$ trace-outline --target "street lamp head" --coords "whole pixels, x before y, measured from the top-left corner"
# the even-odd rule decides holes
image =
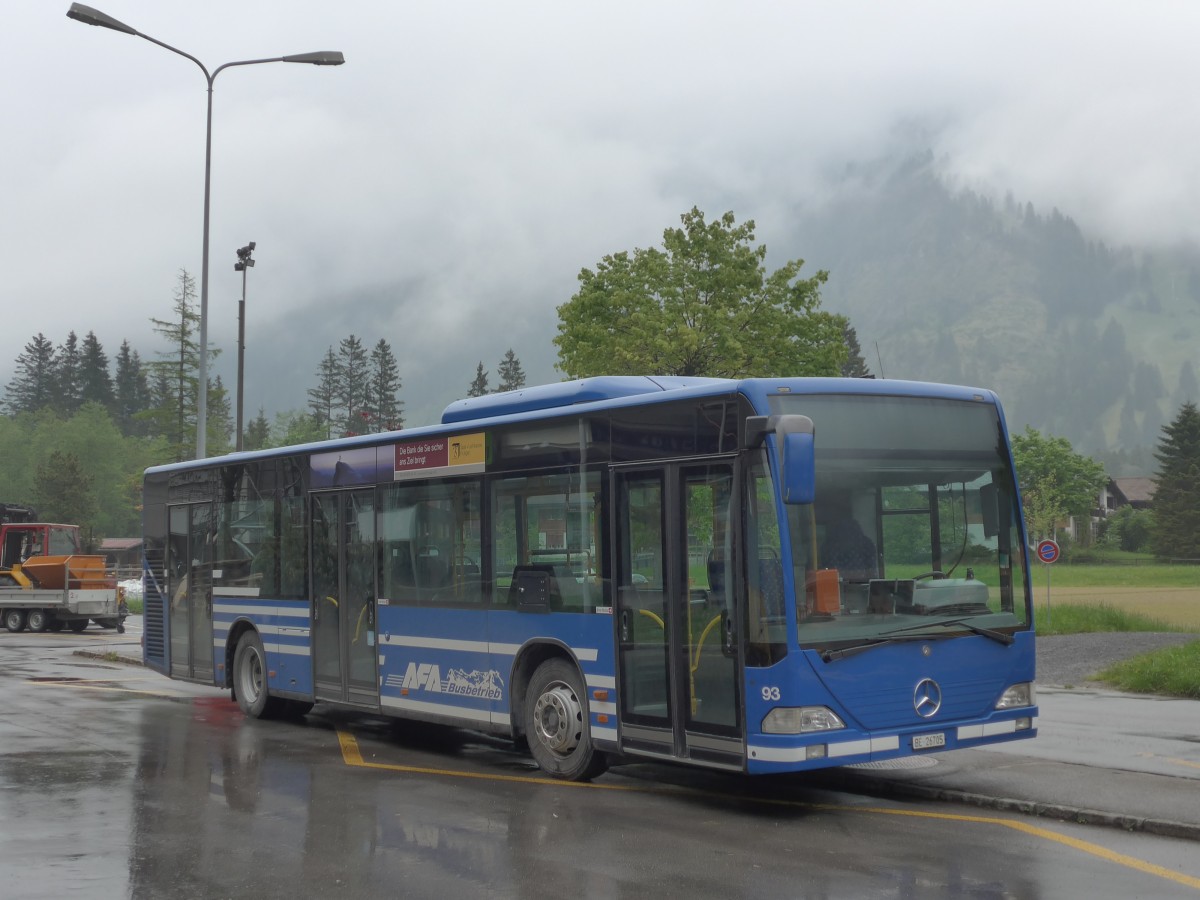
[[[343,54],[338,51],[322,51],[309,53],[291,55],[281,57],[281,61],[293,63],[304,63],[321,66],[332,66],[341,65],[345,62]]]
[[[95,26],[104,27],[124,33],[134,35],[138,35],[137,31],[129,26],[91,7],[78,3],[72,3],[66,15],[70,18]]]

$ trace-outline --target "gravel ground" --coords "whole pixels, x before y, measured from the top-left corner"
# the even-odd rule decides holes
[[[1101,685],[1091,680],[1093,676],[1114,663],[1151,651],[1200,639],[1197,634],[1181,633],[1119,632],[1115,633],[1088,633],[1037,637],[1037,682],[1042,685],[1070,686]]]

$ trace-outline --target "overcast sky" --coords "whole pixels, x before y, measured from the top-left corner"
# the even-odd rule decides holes
[[[248,279],[247,412],[302,407],[323,350],[349,333],[389,340],[400,362],[410,424],[421,424],[465,392],[480,359],[490,371],[510,346],[522,360],[531,383],[553,379],[555,308],[574,293],[577,273],[610,252],[654,245],[690,206],[754,219],[766,245],[798,203],[820,202],[826,173],[877,154],[917,121],[959,183],[1064,211],[1110,240],[1146,243],[1200,240],[1199,3],[854,2],[379,2],[98,0],[97,9],[216,68],[225,62],[340,49],[347,64],[334,68],[276,64],[225,69],[216,81],[213,117],[210,336],[225,352],[213,365],[232,390],[236,370],[237,248],[254,239],[258,263]],[[0,334],[0,380],[30,337],[40,331],[55,344],[93,329],[113,357],[124,337],[148,359],[159,349],[148,318],[168,316],[180,268],[200,277],[206,83],[197,65],[148,41],[67,19],[68,0],[8,0],[3,33],[0,270],[6,326]]]

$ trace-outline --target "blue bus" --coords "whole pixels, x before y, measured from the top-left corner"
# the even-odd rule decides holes
[[[316,703],[479,730],[526,743],[539,766],[553,777],[580,780],[596,776],[614,759],[664,760],[748,773],[777,773],[882,760],[1033,737],[1036,733],[1034,634],[1026,539],[1005,420],[997,396],[984,389],[887,380],[806,378],[732,380],[676,377],[597,377],[456,401],[433,426],[150,468],[144,480],[145,664],[171,677],[227,687],[248,717],[300,717]]]

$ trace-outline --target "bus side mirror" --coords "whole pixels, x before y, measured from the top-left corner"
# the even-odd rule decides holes
[[[814,425],[809,417],[797,415],[778,416],[774,424],[778,443],[781,451],[782,489],[784,502],[790,504],[811,504],[815,499],[815,442]]]

